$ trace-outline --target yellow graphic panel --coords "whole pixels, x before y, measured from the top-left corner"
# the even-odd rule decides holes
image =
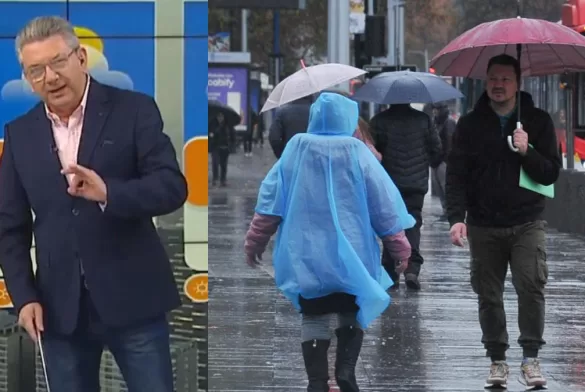
[[[204,303],[208,302],[208,273],[200,273],[193,275],[187,279],[184,285],[184,289],[185,295],[189,298],[194,302],[199,303]]]
[[[0,307],[1,309],[8,308],[12,308],[13,306],[11,299],[8,293],[6,285],[4,279],[0,279]]]
[[[208,140],[206,136],[199,136],[191,139],[186,143],[183,152],[184,171],[188,184],[188,197],[187,202],[184,207],[184,228],[185,256],[186,264],[192,269],[199,272],[208,270],[207,244],[208,238]]]

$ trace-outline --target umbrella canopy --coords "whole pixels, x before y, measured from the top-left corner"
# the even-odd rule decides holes
[[[312,95],[326,89],[360,76],[366,73],[365,71],[348,65],[333,63],[305,67],[289,76],[277,85],[271,93],[261,111],[262,112],[273,109],[301,98]]]
[[[229,126],[235,126],[239,124],[241,120],[241,117],[235,110],[228,106],[221,103],[221,102],[214,100],[208,100],[208,119],[210,120],[215,118],[220,113],[224,115],[225,122]]]
[[[453,99],[462,98],[463,94],[458,90],[439,77],[430,73],[417,72],[413,72],[408,71],[390,72],[383,73],[374,77],[357,91],[352,98],[358,101],[362,101],[373,102],[379,104],[400,104],[423,103],[435,103]]]
[[[540,76],[566,72],[585,71],[585,37],[565,26],[543,20],[522,18],[518,17],[510,19],[505,19],[484,23],[469,30],[453,40],[432,59],[430,66],[434,68],[438,74],[481,79],[485,79],[487,67],[490,58],[504,53],[520,59],[521,67],[523,76]]]

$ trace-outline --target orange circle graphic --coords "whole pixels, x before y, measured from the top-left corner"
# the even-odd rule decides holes
[[[0,279],[0,308],[14,307],[13,306],[12,301],[9,295],[4,279]]]
[[[198,137],[190,140],[184,145],[184,170],[188,185],[188,197],[187,201],[191,204],[197,206],[208,206],[208,141],[207,137]]]
[[[187,279],[184,285],[184,289],[185,295],[189,298],[194,302],[199,303],[204,303],[208,302],[208,273],[199,273],[193,275]]]

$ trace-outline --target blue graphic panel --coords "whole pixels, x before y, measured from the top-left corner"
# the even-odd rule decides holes
[[[82,26],[90,26],[97,31],[103,37],[114,36],[118,37],[123,36],[140,36],[153,37],[155,25],[155,4],[153,1],[145,2],[133,2],[70,2],[69,9],[69,18],[72,23]]]
[[[188,141],[194,137],[199,136],[207,136],[207,38],[185,38],[185,49],[184,84],[184,106],[185,114],[184,118],[185,136],[185,141]]]
[[[207,37],[208,35],[208,6],[207,2],[186,2],[184,10],[185,36],[190,37],[196,36]]]
[[[20,29],[30,20],[38,16],[48,15],[52,15],[65,17],[66,13],[66,1],[44,2],[12,1],[14,2],[0,2],[0,37],[5,38],[11,38],[15,37]]]
[[[154,96],[154,39],[95,39],[89,44],[82,40],[82,44],[88,52],[88,57],[91,75],[100,82],[122,88],[140,91]],[[21,70],[14,54],[12,40],[0,40],[0,54],[6,59],[0,67],[0,122],[2,126],[7,122],[24,113],[39,100],[21,77]],[[103,51],[96,50],[96,46],[103,48]]]

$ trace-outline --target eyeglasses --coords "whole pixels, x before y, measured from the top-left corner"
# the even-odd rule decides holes
[[[62,55],[44,64],[35,65],[29,68],[24,73],[30,78],[33,83],[37,83],[43,81],[46,76],[46,70],[48,66],[53,72],[58,73],[64,70],[67,66],[70,58],[79,48],[75,48],[65,55]]]

